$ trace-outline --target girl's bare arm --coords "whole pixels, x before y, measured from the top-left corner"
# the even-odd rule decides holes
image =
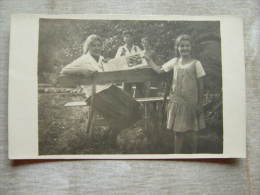
[[[202,77],[200,78],[198,78],[198,96],[199,94],[198,98],[198,102],[201,107],[203,103],[204,89],[204,78]]]
[[[81,60],[83,59],[79,58],[77,59],[71,63],[67,65],[62,69],[61,74],[68,75],[83,75],[88,76],[92,75],[92,74],[97,71],[89,64],[89,65],[85,63],[88,63]]]
[[[149,66],[151,66],[152,69],[156,72],[160,74],[160,73],[164,73],[165,72],[161,67],[156,64],[155,63],[149,56],[144,56]]]
[[[83,75],[88,76],[95,72],[94,70],[86,69],[88,68],[76,67],[64,67],[61,72],[61,74],[68,75]]]

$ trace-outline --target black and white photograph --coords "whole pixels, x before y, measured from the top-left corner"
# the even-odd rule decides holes
[[[64,19],[39,19],[38,81],[38,125],[39,155],[78,154],[185,154],[208,153],[223,153],[222,92],[222,73],[221,50],[220,21],[169,21],[161,20],[157,21],[127,20],[86,20]]]
[[[11,35],[9,83],[10,89],[9,122],[10,158],[56,158],[131,159],[197,158],[240,157],[245,156],[245,111],[243,106],[245,101],[242,34],[242,23],[239,18],[231,17],[154,16],[106,15],[58,16],[38,15],[17,15],[12,18]]]
[[[0,97],[0,195],[18,194],[23,195],[33,194],[56,195],[107,194],[116,194],[226,195],[260,195],[260,122],[260,16],[260,0],[201,0],[197,1],[185,0],[152,0],[148,1],[136,0],[127,1],[109,0],[38,0],[0,0],[0,40],[0,89],[2,93]]]

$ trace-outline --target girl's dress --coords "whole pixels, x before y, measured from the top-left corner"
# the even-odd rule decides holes
[[[205,72],[201,64],[198,60],[193,60],[186,64],[181,64],[179,58],[174,58],[169,61],[162,66],[162,69],[167,72],[173,70],[173,76],[172,87],[170,95],[170,101],[168,106],[167,127],[169,129],[171,129],[176,132],[185,132],[189,130],[197,131],[201,129],[205,128],[205,123],[204,114],[198,111],[198,99],[199,95],[198,82],[198,78],[205,76]]]

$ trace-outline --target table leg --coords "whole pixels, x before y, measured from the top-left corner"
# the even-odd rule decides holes
[[[96,84],[94,83],[93,83],[92,88],[92,92],[90,105],[89,110],[89,115],[87,125],[87,133],[90,138],[92,137],[93,129],[93,125],[95,124],[93,124],[95,120],[95,110],[94,106],[95,102]]]

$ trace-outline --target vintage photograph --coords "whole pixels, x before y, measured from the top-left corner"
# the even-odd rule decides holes
[[[38,155],[97,154],[223,154],[222,73],[220,21],[129,20],[64,19],[39,18],[38,60]]]

